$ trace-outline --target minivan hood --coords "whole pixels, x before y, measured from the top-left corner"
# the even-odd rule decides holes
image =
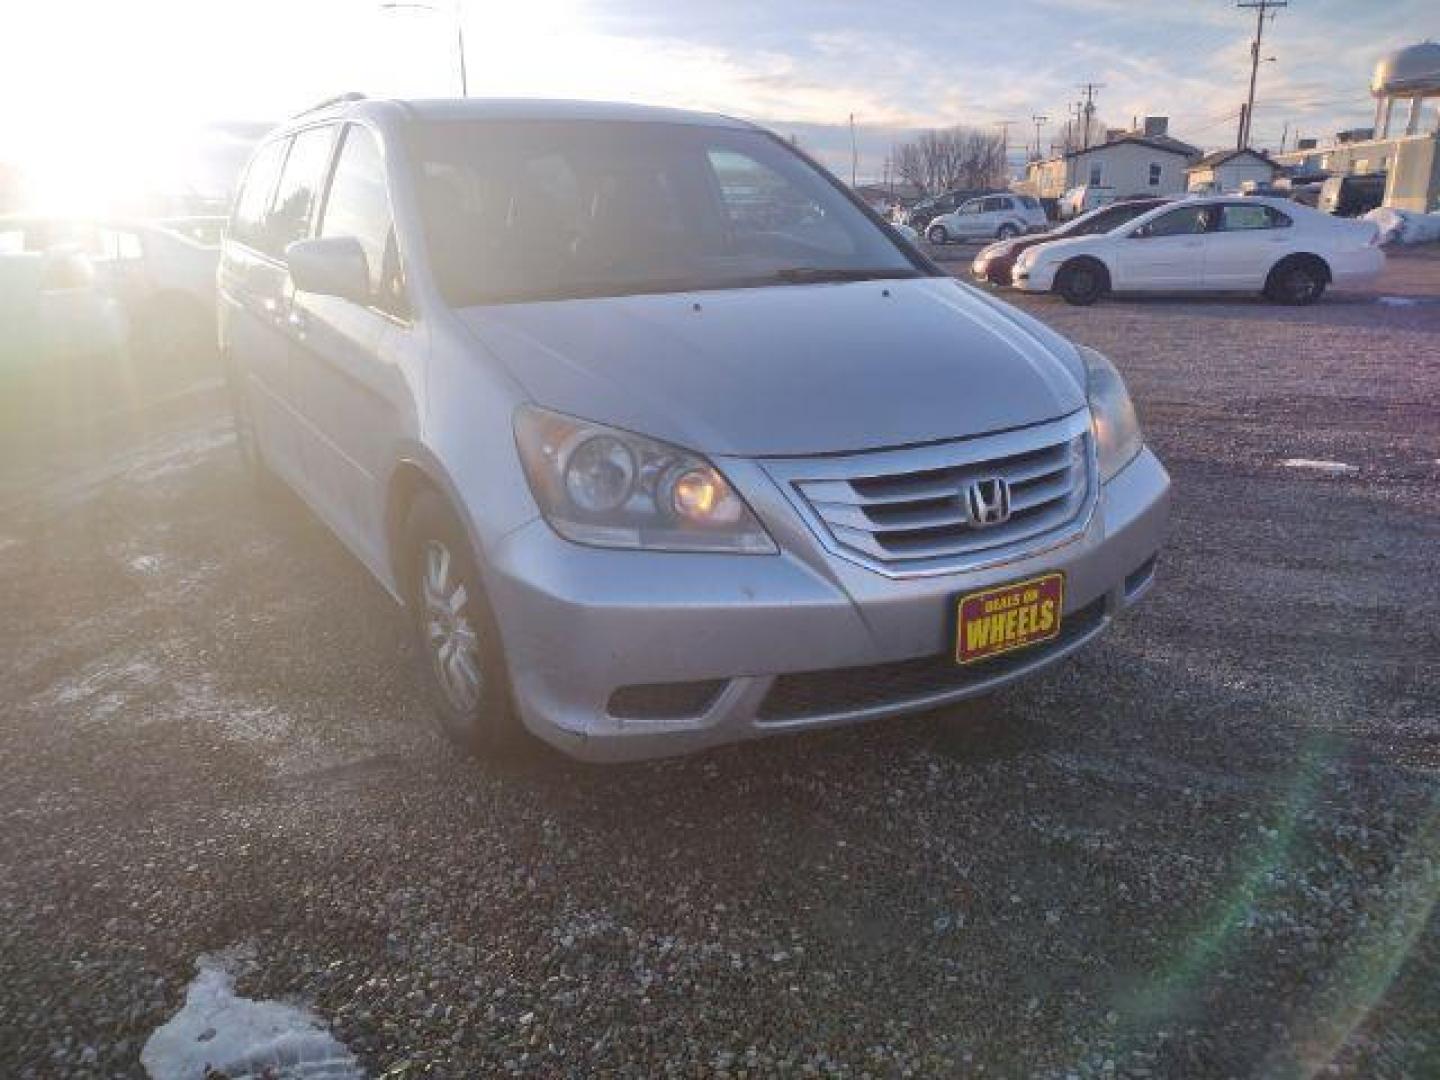
[[[716,455],[765,456],[823,454],[943,440],[1038,423],[1070,413],[1084,405],[1083,366],[1072,346],[1038,322],[949,278],[922,278],[495,305],[462,309],[458,316],[541,406]]]

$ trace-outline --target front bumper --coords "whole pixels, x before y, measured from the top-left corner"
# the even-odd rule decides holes
[[[1170,478],[1148,448],[1104,487],[1085,531],[1064,546],[983,570],[894,579],[829,554],[788,506],[776,485],[737,462],[723,465],[773,533],[783,552],[775,557],[616,551],[567,543],[539,519],[510,535],[491,552],[486,581],[503,637],[517,709],[530,731],[578,758],[614,761],[663,756],[777,732],[816,728],[922,710],[985,692],[1041,669],[1084,646],[1149,587],[1167,516]],[[951,675],[936,662],[951,649],[951,608],[955,595],[1056,570],[1066,573],[1065,615],[1077,629],[1053,644],[1015,653],[1006,663]],[[687,715],[616,716],[616,691],[688,685],[700,687]],[[889,696],[866,689],[853,697],[812,692],[862,674],[866,688],[871,676],[901,675]]]
[[[1012,271],[1012,286],[1020,291],[1036,293],[1049,293],[1053,286],[1056,267],[1046,262],[1024,269],[1017,264]]]

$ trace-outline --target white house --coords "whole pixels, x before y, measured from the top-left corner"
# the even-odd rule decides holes
[[[1263,152],[1246,149],[1214,152],[1203,157],[1189,168],[1187,190],[1221,193],[1239,192],[1246,180],[1267,186],[1272,183],[1280,170],[1278,165]]]
[[[1043,198],[1057,198],[1071,188],[1082,185],[1100,186],[1112,189],[1116,196],[1179,194],[1186,190],[1186,167],[1200,153],[1197,149],[1166,134],[1168,123],[1165,117],[1146,117],[1144,131],[1117,133],[1103,143],[1028,164],[1027,181],[1035,194]]]

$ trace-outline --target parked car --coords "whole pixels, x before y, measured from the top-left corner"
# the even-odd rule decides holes
[[[957,240],[985,238],[1006,239],[1044,228],[1048,223],[1039,200],[1032,196],[1003,194],[968,200],[954,212],[935,218],[925,230],[926,239],[935,244],[943,244]]]
[[[1385,173],[1360,175],[1332,176],[1323,182],[1316,206],[1320,210],[1336,216],[1350,218],[1359,217],[1383,204],[1387,177]]]
[[[221,330],[244,459],[290,484],[410,613],[442,730],[463,746],[492,751],[530,732],[577,756],[610,760],[671,753],[745,738],[911,712],[984,692],[1039,670],[1095,637],[1151,585],[1166,516],[1168,475],[1144,444],[1121,377],[1106,359],[950,277],[876,221],[840,182],[763,128],[713,115],[602,104],[466,100],[339,103],[302,115],[260,142],[240,188],[219,267]],[[730,205],[763,189],[779,205],[814,209],[795,224],[753,226]]]
[[[977,280],[1000,286],[1010,286],[1013,266],[1020,253],[1034,246],[1056,240],[1107,232],[1124,224],[1144,213],[1172,200],[1160,198],[1130,200],[1094,210],[1058,228],[1048,232],[998,241],[981,250],[972,262],[972,274]]]
[[[1315,182],[1292,183],[1289,192],[1289,196],[1293,201],[1311,208],[1318,208],[1319,201],[1324,181],[1313,181]]]
[[[95,268],[85,253],[54,248],[44,252],[0,251],[0,377],[40,375],[59,385],[74,379],[88,380],[123,357],[129,326],[122,306],[98,286]],[[0,396],[11,397],[8,386]]]
[[[1179,203],[1153,209],[1123,227],[1104,234],[1055,241],[1026,250],[1017,258],[1013,273],[1015,286],[1027,292],[1055,292],[1072,304],[1089,304],[1110,292],[1147,292],[1219,291],[1258,292],[1279,303],[1304,304],[1317,300],[1331,283],[1368,281],[1382,271],[1385,257],[1378,245],[1378,229],[1371,223],[1342,221],[1292,202],[1262,197],[1190,197]]]
[[[35,215],[0,216],[0,253],[70,252],[82,255],[93,271],[95,287],[121,304],[129,327],[128,349],[135,358],[152,360],[162,367],[193,362],[213,354],[215,337],[215,277],[219,248],[218,223],[213,217],[164,220],[98,219]]]
[[[909,243],[916,244],[920,242],[920,236],[914,229],[907,225],[902,223],[893,223],[888,226],[893,229],[900,237]]]
[[[1070,189],[1063,193],[1057,203],[1057,213],[1060,220],[1068,220],[1115,201],[1118,196],[1112,187],[1097,185],[1082,185]]]
[[[1291,190],[1288,186],[1284,187],[1252,180],[1245,180],[1240,185],[1239,194],[1246,197],[1260,196],[1283,199],[1291,199]]]
[[[1001,193],[998,189],[986,188],[959,189],[921,200],[908,210],[905,219],[905,223],[922,235],[932,220],[945,214],[951,213],[964,203],[974,198]]]

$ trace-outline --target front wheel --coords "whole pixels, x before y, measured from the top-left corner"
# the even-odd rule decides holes
[[[1097,264],[1087,260],[1069,264],[1062,268],[1055,281],[1054,289],[1066,302],[1076,306],[1088,306],[1096,302],[1108,288],[1108,282],[1104,269]]]
[[[943,225],[935,225],[930,227],[927,233],[927,238],[932,244],[942,245],[948,243],[949,239],[949,233]]]
[[[514,713],[497,629],[467,539],[447,505],[435,492],[423,491],[415,498],[406,525],[407,590],[422,667],[422,675],[432,694],[434,715],[441,733],[460,748],[480,756],[493,756],[524,743],[524,730]]]
[[[262,495],[271,495],[275,489],[275,479],[260,447],[257,429],[250,401],[243,385],[243,377],[233,365],[233,360],[226,363],[226,382],[231,405],[232,422],[238,451],[243,471]]]
[[[1020,234],[1018,228],[1012,224],[1008,223],[1001,225],[997,231],[996,238],[1002,241],[1011,239]]]

